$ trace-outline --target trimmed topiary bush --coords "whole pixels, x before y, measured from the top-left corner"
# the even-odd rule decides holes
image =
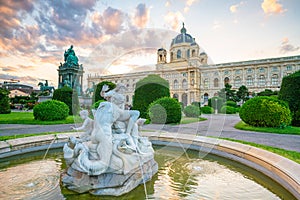
[[[148,114],[149,117],[152,123],[157,124],[180,123],[181,119],[181,110],[179,102],[176,99],[168,97],[164,97],[155,101],[149,105]]]
[[[200,107],[198,106],[192,105],[188,105],[190,106],[186,106],[183,111],[186,117],[192,117],[196,118],[200,116],[201,114]]]
[[[229,101],[231,100],[227,101],[222,105],[225,106],[230,106],[236,108],[237,107],[237,103],[233,101]]]
[[[78,113],[80,109],[78,95],[76,91],[77,90],[71,90],[73,89],[67,86],[65,86],[61,88],[55,90],[53,94],[53,100],[57,100],[65,103],[69,108],[69,115],[75,114],[74,115],[78,114]]]
[[[288,76],[283,77],[281,87],[278,95],[278,99],[286,101],[288,103],[290,110],[292,114],[292,125],[295,126],[299,126],[300,128],[300,71],[298,71]]]
[[[240,107],[239,114],[240,118],[246,123],[253,126],[262,127],[283,127],[290,124],[291,120],[291,113],[289,109],[287,104],[283,101],[277,100],[273,98],[263,96],[261,97],[256,97],[249,100],[245,102],[241,108]]]
[[[213,97],[209,99],[208,102],[208,106],[212,107],[215,110],[217,106],[218,112],[221,112],[222,105],[223,105],[226,99],[224,99],[220,97]],[[217,102],[216,100],[217,98]]]
[[[221,111],[221,113],[228,114],[235,114],[236,112],[236,108],[229,106],[222,106]]]
[[[207,114],[211,114],[214,113],[214,109],[212,107],[208,106],[203,106],[205,107],[201,107],[201,113]]]
[[[8,90],[1,88],[0,89],[0,114],[7,114],[11,113],[10,103],[9,96],[8,96],[10,92]]]
[[[39,120],[46,121],[63,120],[67,118],[68,116],[69,111],[69,107],[63,102],[56,100],[50,100],[39,103],[35,107],[34,105],[33,111],[34,119]]]
[[[169,85],[168,81],[164,79],[157,75],[148,75],[148,76],[143,79],[142,79],[136,83],[136,87],[133,98],[133,110],[137,110],[140,111],[140,117],[143,118],[147,118],[147,111],[150,104],[156,100],[162,97],[170,97],[169,86]]]
[[[115,88],[116,86],[116,84],[109,81],[103,81],[99,83],[96,86],[96,88],[93,94],[92,102],[94,103],[100,100],[104,100],[104,99],[100,94],[100,93],[102,89],[103,85],[108,85],[109,89],[107,92]]]

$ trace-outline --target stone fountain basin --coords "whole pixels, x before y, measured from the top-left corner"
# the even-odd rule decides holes
[[[182,134],[166,132],[142,132],[142,135],[148,137],[152,144],[157,145],[163,145],[179,147],[184,147],[190,149],[197,150],[201,152],[213,154],[233,160],[255,169],[266,175],[280,184],[298,199],[300,199],[300,165],[297,163],[276,154],[251,146],[215,138],[211,138],[187,134]],[[52,148],[58,148],[63,146],[70,136],[77,136],[81,133],[64,133],[66,134],[47,135],[23,138],[4,141],[0,141],[0,158],[3,158],[26,153]]]

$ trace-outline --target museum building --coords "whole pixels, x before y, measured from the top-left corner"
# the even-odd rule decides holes
[[[176,98],[185,105],[189,105],[193,102],[200,102],[205,105],[209,98],[213,97],[223,88],[226,83],[232,84],[232,89],[237,89],[244,84],[250,90],[248,91],[257,93],[266,89],[279,90],[281,83],[283,77],[296,71],[300,70],[300,55],[295,56],[272,58],[235,62],[216,64],[208,64],[208,56],[196,42],[194,38],[189,34],[183,24],[181,31],[172,41],[169,49],[171,61],[167,62],[167,50],[163,48],[157,49],[157,61],[155,70],[123,74],[105,75],[88,75],[88,87],[103,81],[110,81],[114,83],[124,83],[128,88],[125,94],[126,98],[126,103],[131,105],[136,83],[140,80],[151,74],[156,74],[165,79],[169,82],[171,97]]]

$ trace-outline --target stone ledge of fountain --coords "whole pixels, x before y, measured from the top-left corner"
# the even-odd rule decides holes
[[[142,132],[143,136],[148,137],[152,144],[159,145],[182,147],[216,155],[223,157],[242,163],[263,173],[280,184],[298,199],[300,199],[300,164],[281,156],[271,152],[251,146],[226,140],[188,134],[182,134],[166,132]]]
[[[246,165],[259,171],[270,177],[284,187],[299,200],[300,198],[300,164],[278,155],[258,148],[243,144],[220,139],[188,134],[182,134],[166,132],[141,132],[142,135],[148,137],[153,144],[181,147],[192,149],[206,153],[210,153],[236,161]],[[4,141],[0,141],[0,158],[4,158],[16,155],[52,148],[59,148],[63,146],[70,136],[79,136],[80,132],[71,132],[73,133],[68,133],[48,135],[28,137]]]
[[[63,146],[68,140],[70,136],[79,136],[79,132],[70,132],[72,133],[51,134],[48,135],[34,136],[22,138],[6,140],[7,141],[0,141],[0,159],[21,154],[33,152],[42,150],[50,148],[58,148],[63,147]]]

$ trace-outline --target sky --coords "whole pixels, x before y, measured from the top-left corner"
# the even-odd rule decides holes
[[[20,83],[31,85],[38,89],[37,82],[48,80],[50,85],[57,87],[58,75],[57,69],[60,64],[64,62],[64,51],[73,45],[76,54],[85,71],[85,75],[122,73],[150,69],[156,62],[156,50],[162,47],[169,50],[172,38],[179,34],[183,21],[188,33],[194,37],[202,50],[206,52],[213,64],[257,59],[300,55],[300,28],[299,24],[300,14],[298,10],[300,6],[300,0],[156,0],[150,1],[142,0],[122,1],[72,0],[56,1],[46,0],[42,1],[26,0],[0,0],[0,82],[7,81],[11,79],[20,80]]]

